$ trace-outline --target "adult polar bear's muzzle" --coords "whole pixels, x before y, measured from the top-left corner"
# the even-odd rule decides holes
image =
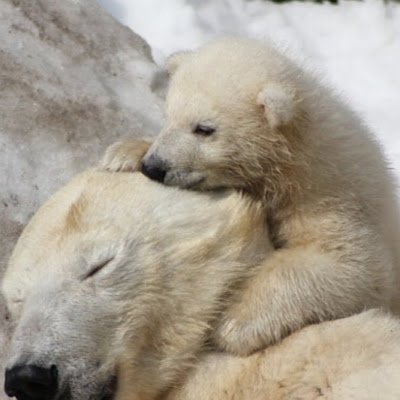
[[[23,312],[13,338],[10,358],[5,376],[5,391],[11,397],[15,396],[18,400],[87,399],[103,400],[112,398],[115,388],[115,370],[105,362],[103,354],[99,353],[99,348],[106,354],[110,351],[109,346],[114,342],[112,333],[117,325],[115,321],[118,316],[105,297],[94,293],[73,280],[65,281],[60,284],[54,283],[60,280],[60,276],[51,274],[40,283],[37,289],[27,296]]]
[[[106,400],[114,397],[121,364],[126,362],[133,371],[129,379],[136,391],[151,398],[166,389],[193,361],[205,340],[210,326],[221,311],[230,289],[249,274],[250,269],[264,258],[271,248],[265,231],[261,207],[236,193],[226,192],[200,194],[159,185],[138,174],[88,172],[77,178],[50,199],[36,214],[17,243],[3,281],[3,292],[12,315],[18,322],[13,338],[6,375],[6,391],[20,400]]]
[[[21,392],[25,393],[24,397],[29,397],[35,399],[39,399],[54,398],[57,392],[58,382],[57,366],[53,365],[48,368],[44,368],[33,365],[18,365],[6,370],[5,379],[5,392],[10,397],[22,397]]]

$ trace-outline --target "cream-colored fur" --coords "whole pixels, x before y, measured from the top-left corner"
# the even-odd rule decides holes
[[[201,194],[164,187],[135,174],[114,174],[89,172],[78,177],[52,197],[35,215],[21,237],[14,251],[2,286],[9,308],[17,322],[8,367],[25,363],[43,368],[53,365],[57,367],[61,390],[68,387],[70,400],[85,400],[110,396],[115,400],[310,400],[316,398],[330,400],[397,400],[400,396],[400,321],[379,311],[369,311],[349,318],[308,327],[263,351],[246,358],[220,354],[204,354],[208,334],[229,299],[229,292],[236,292],[262,258],[268,257],[272,250],[267,240],[260,207],[237,194],[226,192]],[[108,384],[114,375],[118,377],[118,391]]]
[[[145,167],[161,170],[166,174],[161,178],[165,184],[200,190],[227,187],[245,191],[262,200],[268,212],[268,224],[276,250],[256,276],[249,282],[225,315],[214,338],[221,348],[239,354],[247,354],[279,340],[294,331],[311,323],[352,315],[364,309],[379,306],[400,310],[398,273],[399,261],[399,221],[393,182],[380,147],[359,118],[315,76],[302,68],[275,49],[252,40],[227,38],[212,42],[194,52],[179,53],[169,60],[171,78],[167,98],[165,127],[142,160]],[[103,168],[120,169],[120,156],[130,159],[126,144],[118,144],[108,151]],[[203,132],[198,126],[216,131]]]
[[[36,214],[24,231],[14,250],[2,283],[2,290],[13,318],[18,321],[7,368],[28,364],[46,368],[52,365],[57,366],[60,390],[69,390],[72,400],[101,399],[111,390],[120,359],[125,358],[136,368],[131,380],[136,392],[155,397],[184,376],[207,340],[209,333],[229,299],[231,293],[271,251],[260,205],[233,191],[200,194],[162,186],[149,180],[140,174],[88,172],[76,178],[52,197]]]
[[[361,314],[343,319],[307,327],[276,345],[245,358],[240,358],[226,354],[213,354],[204,356],[190,374],[182,387],[169,393],[166,400],[312,400],[316,399],[321,400],[397,400],[400,395],[400,382],[398,378],[400,371],[400,326],[398,320],[374,310],[370,310]],[[122,400],[130,400],[129,395]]]

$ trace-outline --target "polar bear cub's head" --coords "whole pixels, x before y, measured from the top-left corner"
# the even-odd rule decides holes
[[[161,180],[168,185],[199,189],[214,189],[220,187],[230,187],[252,191],[263,190],[267,185],[270,191],[283,189],[284,182],[275,178],[284,174],[295,174],[303,160],[302,142],[305,138],[299,133],[307,123],[307,116],[303,104],[305,79],[298,79],[304,74],[297,66],[276,50],[254,40],[226,38],[214,41],[194,52],[183,52],[170,56],[167,66],[171,76],[166,104],[166,125],[143,160],[143,172],[154,179]],[[265,182],[267,176],[271,181]]]
[[[12,314],[18,323],[14,336],[6,374],[6,391],[19,399],[57,399],[80,400],[114,398],[120,364],[129,364],[129,380],[139,393],[152,395],[161,391],[182,373],[204,343],[209,328],[221,310],[232,286],[241,281],[269,249],[260,206],[237,194],[228,192],[198,194],[162,186],[147,179],[140,174],[118,174],[90,172],[77,178],[55,195],[39,210],[23,233],[11,258],[2,289]]]

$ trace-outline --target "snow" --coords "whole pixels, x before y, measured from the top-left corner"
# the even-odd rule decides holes
[[[400,177],[400,139],[399,135],[400,115],[400,3],[385,3],[381,0],[343,1],[339,5],[292,2],[279,5],[263,0],[244,1],[238,0],[98,0],[106,9],[124,24],[130,27],[150,44],[156,62],[162,64],[168,55],[178,50],[195,48],[215,36],[228,34],[249,36],[272,41],[285,48],[294,56],[318,69],[363,117],[382,143],[399,179]]]

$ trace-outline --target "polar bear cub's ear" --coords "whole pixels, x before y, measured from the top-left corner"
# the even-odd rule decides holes
[[[265,115],[269,123],[273,128],[289,124],[295,116],[295,109],[296,105],[295,96],[295,89],[289,86],[278,83],[268,83],[259,93],[257,97],[257,104],[263,106]]]
[[[191,51],[179,51],[172,54],[167,58],[166,63],[166,68],[169,74],[172,75],[181,64],[183,62],[191,56],[193,52]]]

